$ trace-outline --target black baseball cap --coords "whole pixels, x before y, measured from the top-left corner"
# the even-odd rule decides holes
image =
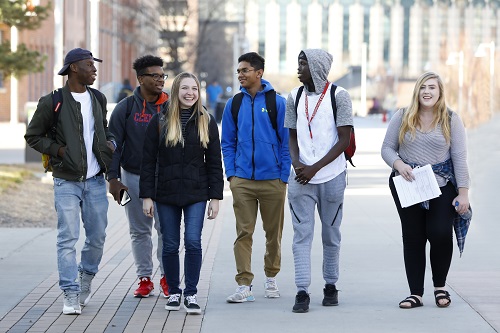
[[[102,62],[102,60],[94,57],[90,51],[80,48],[75,48],[68,52],[65,57],[64,61],[64,65],[60,71],[57,73],[60,75],[67,75],[67,73],[68,69],[71,64],[82,60],[89,59],[93,59],[93,60],[98,62]]]

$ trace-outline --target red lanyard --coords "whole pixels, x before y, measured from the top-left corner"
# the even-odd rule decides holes
[[[319,98],[312,115],[310,119],[309,120],[308,105],[308,98],[306,93],[305,96],[305,111],[306,117],[308,121],[308,126],[310,134],[310,138],[313,139],[312,128],[311,130],[311,125],[310,125],[313,119],[316,114],[319,107],[325,95],[327,90],[328,90],[329,82],[327,82],[322,93]]]

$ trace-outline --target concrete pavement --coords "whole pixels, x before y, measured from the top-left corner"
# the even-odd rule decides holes
[[[207,222],[204,233],[204,261],[200,288],[206,297],[202,299],[204,316],[185,316],[184,311],[169,314],[163,307],[166,302],[160,297],[137,300],[130,296],[136,282],[123,209],[110,204],[107,250],[96,285],[95,303],[87,307],[79,318],[58,315],[61,307],[55,272],[55,230],[0,229],[0,281],[5,290],[0,305],[0,331],[19,332],[142,332],[274,332],[278,331],[295,332],[416,332],[429,331],[482,333],[500,331],[500,245],[496,238],[500,231],[495,209],[496,190],[500,184],[494,172],[500,163],[499,138],[500,116],[489,123],[468,131],[472,186],[470,194],[475,215],[468,235],[464,254],[460,259],[456,246],[448,283],[453,303],[447,309],[435,307],[429,268],[426,277],[424,307],[407,310],[398,309],[398,302],[409,294],[403,267],[401,234],[398,216],[387,186],[389,169],[382,160],[379,153],[386,126],[378,118],[356,118],[355,123],[358,148],[354,161],[357,167],[349,170],[342,229],[341,273],[338,285],[340,306],[322,307],[321,246],[320,237],[315,237],[312,252],[311,312],[304,314],[291,313],[295,292],[291,242],[293,234],[287,207],[282,254],[282,272],[277,276],[282,298],[264,299],[263,274],[264,237],[260,220],[255,232],[253,260],[255,303],[227,304],[224,299],[236,288],[234,260],[232,249],[235,233],[230,191],[226,191],[220,214],[215,222]]]
[[[284,232],[282,270],[276,277],[282,294],[280,299],[264,299],[263,283],[265,278],[263,271],[264,238],[260,220],[254,239],[253,271],[255,275],[253,290],[257,300],[253,303],[227,304],[224,299],[236,288],[232,241],[235,235],[233,216],[226,213],[221,238],[214,266],[208,303],[201,332],[325,332],[329,331],[342,332],[494,332],[500,330],[500,284],[499,243],[496,238],[500,231],[493,202],[499,183],[494,173],[500,161],[499,140],[500,117],[496,117],[494,121],[477,129],[468,131],[469,139],[472,183],[471,200],[475,213],[462,259],[455,248],[448,286],[453,301],[448,309],[437,308],[434,303],[430,266],[426,273],[424,307],[409,310],[399,309],[398,302],[409,295],[402,255],[402,244],[399,218],[387,185],[390,170],[380,157],[380,149],[386,126],[373,118],[357,118],[355,122],[358,151],[354,157],[356,168],[349,168],[342,227],[341,274],[337,286],[340,290],[338,307],[321,307],[323,282],[321,272],[322,249],[318,222],[312,252],[312,269],[311,302],[309,314],[296,314],[291,312],[295,294],[293,258],[291,248],[293,234],[288,208]]]

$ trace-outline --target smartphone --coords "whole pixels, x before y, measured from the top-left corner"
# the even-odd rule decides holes
[[[120,192],[120,205],[123,206],[124,206],[131,201],[131,198],[128,192],[124,189],[123,188]]]

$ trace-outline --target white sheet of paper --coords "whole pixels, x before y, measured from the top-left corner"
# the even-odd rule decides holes
[[[435,198],[441,195],[441,192],[434,174],[430,165],[428,163],[427,165],[413,169],[413,174],[416,178],[411,182],[406,181],[401,175],[393,177],[394,184],[402,207],[405,208],[418,203]]]

